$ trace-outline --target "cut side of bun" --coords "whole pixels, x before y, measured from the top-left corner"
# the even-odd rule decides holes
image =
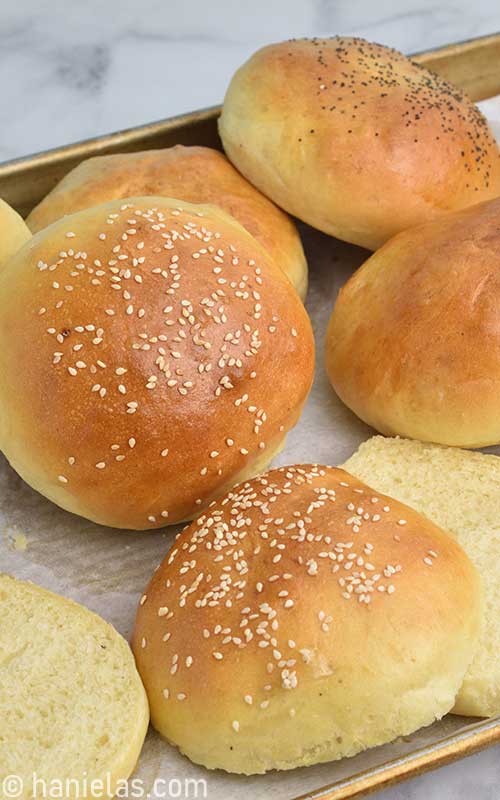
[[[0,697],[1,719],[0,752],[0,783],[9,775],[18,776],[23,783],[22,800],[32,797],[34,775],[51,790],[56,781],[69,788],[64,797],[71,800],[83,797],[113,797],[119,782],[129,777],[136,765],[146,733],[149,717],[147,699],[128,644],[111,625],[84,607],[33,584],[0,573]]]
[[[454,713],[475,716],[493,716],[500,713],[500,586],[498,567],[500,559],[500,459],[496,456],[475,453],[402,439],[377,436],[362,444],[359,450],[342,466],[362,480],[369,480],[376,489],[391,495],[415,509],[456,537],[481,575],[485,590],[485,611],[483,629],[480,645],[466,675],[456,700]]]

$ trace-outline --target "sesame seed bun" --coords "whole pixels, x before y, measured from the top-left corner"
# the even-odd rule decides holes
[[[208,203],[217,205],[232,216],[261,243],[283,270],[304,300],[307,290],[307,266],[300,238],[295,226],[285,213],[279,209],[240,175],[221,152],[205,147],[186,147],[180,145],[170,148],[141,152],[100,156],[85,160],[74,169],[37,205],[26,220],[29,227],[34,233],[67,214],[115,199],[147,195],[171,197],[194,203]]]
[[[500,199],[496,199],[399,234],[365,262],[340,291],[327,329],[325,359],[330,381],[343,402],[367,423],[384,434],[401,436],[453,446],[481,447],[500,443],[500,277],[498,269],[500,254]]]
[[[132,643],[137,665],[147,691],[154,727],[192,760],[207,767],[248,774],[297,767],[348,756],[411,732],[440,718],[453,707],[455,697],[477,646],[480,628],[481,590],[477,572],[457,542],[417,512],[374,491],[341,469],[306,465],[277,469],[239,486],[184,530],[155,574],[140,603]]]
[[[447,212],[500,195],[500,157],[498,147],[483,115],[463,92],[393,49],[359,39],[334,37],[330,39],[302,39],[270,45],[258,51],[236,72],[227,91],[219,127],[226,154],[245,177],[280,206],[321,231],[374,250],[395,233]]]
[[[15,210],[0,198],[0,265],[16,253],[31,237],[31,232],[22,218]]]
[[[64,508],[105,525],[138,529],[153,528],[190,518],[244,476],[253,475],[267,465],[300,414],[314,375],[314,345],[310,322],[294,288],[262,247],[233,219],[214,206],[196,206],[164,198],[150,197],[111,202],[64,218],[34,236],[0,274],[0,448],[20,475],[33,487]]]

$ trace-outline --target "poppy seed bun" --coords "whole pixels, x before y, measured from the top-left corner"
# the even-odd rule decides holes
[[[31,232],[22,218],[15,210],[0,198],[0,266],[8,259],[14,255],[31,237]]]
[[[149,719],[148,703],[129,645],[113,627],[83,606],[33,584],[0,573],[0,697],[1,719],[0,752],[0,784],[4,787],[3,798],[16,797],[26,800],[39,796],[63,797],[67,800],[82,798],[112,798],[134,770],[145,738]],[[22,788],[19,794],[8,794],[8,776],[17,776]],[[59,794],[58,787],[70,787]]]
[[[399,234],[365,262],[340,291],[327,330],[325,358],[331,383],[344,403],[366,422],[382,433],[454,446],[478,447],[500,443],[500,274],[498,267],[500,256],[500,199],[495,199]]]
[[[217,205],[232,216],[264,246],[291,281],[304,300],[307,290],[307,266],[300,238],[295,226],[285,213],[279,209],[241,176],[221,153],[206,147],[186,147],[180,145],[170,148],[140,152],[100,156],[85,160],[67,174],[30,214],[26,222],[32,231],[36,232],[64,215],[115,199],[147,195],[173,197],[192,203],[208,203]]]
[[[374,250],[394,234],[450,210],[458,209],[500,195],[500,152],[483,115],[461,90],[392,49],[360,39],[335,37],[330,39],[302,39],[270,45],[258,51],[235,73],[226,95],[219,128],[226,154],[244,176],[281,207],[316,228],[344,240]]]
[[[313,378],[314,344],[309,319],[295,290],[265,250],[236,221],[214,206],[196,206],[156,196],[115,201],[66,217],[35,235],[0,274],[0,448],[18,473],[37,490],[67,510],[105,525],[138,529],[153,528],[190,518],[241,479],[264,469],[299,416]]]
[[[149,698],[152,722],[159,732],[193,761],[212,768],[248,774],[298,767],[348,756],[429,724],[449,711],[476,648],[480,629],[481,591],[477,572],[459,545],[438,527],[402,504],[379,494],[340,469],[307,465],[277,469],[239,486],[182,532],[151,580],[139,607],[131,645]]]
[[[500,584],[499,580],[500,538],[499,504],[500,492],[500,457],[403,439],[376,436],[363,443],[356,453],[343,466],[360,479],[369,478],[377,489],[388,493],[409,505],[455,536],[479,571],[483,582],[485,599],[483,627],[479,645],[457,697],[453,712],[461,715],[492,716],[500,714]]]

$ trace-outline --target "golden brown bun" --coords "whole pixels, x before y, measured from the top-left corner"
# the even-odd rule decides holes
[[[334,37],[330,39],[300,39],[264,47],[236,72],[227,91],[219,128],[225,151],[240,172],[277,204],[316,228],[345,240],[374,250],[397,232],[447,212],[500,195],[500,159],[498,147],[483,116],[463,92],[394,50],[359,39]]]
[[[248,774],[312,764],[354,754],[429,724],[450,710],[479,640],[481,596],[478,574],[458,543],[414,510],[375,492],[342,470],[307,465],[277,469],[238,487],[184,530],[155,574],[140,603],[132,643],[136,661],[147,692],[154,726],[192,760],[207,767]]]
[[[0,266],[8,259],[14,255],[31,237],[31,232],[22,218],[15,210],[0,198]]]
[[[103,156],[85,160],[68,174],[29,215],[27,222],[33,232],[38,231],[64,215],[115,199],[147,195],[173,197],[187,202],[215,204],[231,215],[264,246],[289,278],[303,299],[307,291],[307,265],[299,235],[293,223],[284,212],[279,209],[242,177],[221,153],[206,147],[186,147],[179,145],[171,148],[134,153]]]
[[[375,254],[355,273],[340,292],[328,327],[326,343],[326,367],[332,384],[342,400],[362,419],[384,434],[401,436],[454,446],[477,447],[500,443],[500,228],[500,198],[448,216],[398,235]]]
[[[115,201],[64,218],[35,236],[0,273],[0,448],[20,475],[32,486],[64,508],[105,525],[138,529],[154,528],[191,517],[241,478],[263,469],[298,418],[313,379],[314,345],[310,322],[294,288],[262,247],[234,220],[215,206],[196,206],[169,199],[149,197]]]

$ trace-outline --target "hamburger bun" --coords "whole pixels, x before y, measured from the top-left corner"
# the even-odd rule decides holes
[[[462,91],[395,50],[357,38],[335,37],[328,39],[301,39],[269,45],[255,53],[234,75],[225,98],[219,129],[226,153],[240,172],[274,202],[308,224],[340,239],[374,250],[395,234],[419,223],[500,195],[500,152],[483,114]]]
[[[303,766],[351,755],[428,725],[450,710],[476,648],[480,629],[481,594],[478,574],[457,542],[434,524],[403,504],[377,493],[341,469],[307,465],[277,469],[237,487],[182,532],[153,577],[139,604],[132,646],[149,699],[153,726],[193,761],[212,769],[248,774]]]
[[[176,200],[149,197],[115,201],[68,216],[39,232],[0,273],[0,447],[14,468],[31,486],[63,508],[105,525],[137,529],[155,528],[190,518],[242,478],[263,470],[282,445],[287,432],[297,420],[313,379],[314,345],[309,319],[293,287],[265,250],[236,221],[214,206],[181,204]]]
[[[399,234],[365,262],[340,291],[328,327],[326,339],[326,368],[332,384],[341,399],[364,421],[382,433],[460,447],[480,447],[500,443],[500,274],[498,267],[500,256],[500,198],[447,216]]]
[[[260,242],[287,276],[304,300],[307,290],[307,266],[300,238],[295,226],[289,217],[243,178],[223,155],[215,150],[205,147],[177,145],[169,148],[133,153],[126,153],[94,157],[83,161],[66,175],[44,199],[35,207],[27,219],[28,226],[35,233],[65,215],[116,199],[146,195],[172,197],[188,202],[217,205],[233,217]]]

